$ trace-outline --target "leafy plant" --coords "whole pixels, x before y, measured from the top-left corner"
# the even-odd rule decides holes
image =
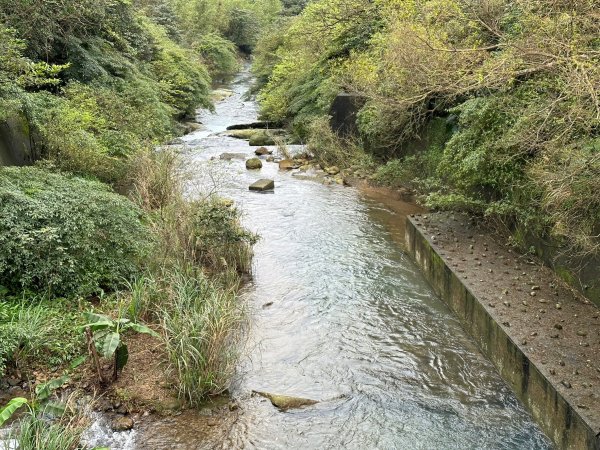
[[[16,293],[25,289],[45,291],[53,295],[87,295],[118,287],[138,271],[143,257],[149,249],[146,228],[142,222],[142,213],[136,206],[124,197],[116,194],[103,184],[76,177],[57,174],[34,167],[20,168],[0,168],[0,246],[3,250],[0,254],[0,283]]]
[[[117,380],[118,374],[126,365],[129,357],[128,348],[122,338],[122,334],[130,330],[140,333],[148,334],[156,337],[160,337],[156,332],[146,326],[130,321],[129,319],[121,318],[115,320],[105,315],[88,312],[84,314],[85,318],[88,323],[82,327],[85,331],[88,342],[89,351],[94,361],[100,382],[105,382],[102,372],[97,351],[99,347],[100,355],[107,359],[113,358],[113,381]]]

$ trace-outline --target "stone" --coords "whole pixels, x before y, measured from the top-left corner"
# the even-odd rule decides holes
[[[271,156],[268,156],[266,159],[267,162],[273,162],[275,161],[275,157]]]
[[[246,161],[246,168],[249,170],[257,170],[262,168],[262,161],[258,158],[251,158]]]
[[[274,152],[273,151],[268,149],[265,147],[261,147],[254,151],[257,156],[263,156],[270,155]]]
[[[284,159],[279,162],[279,169],[282,170],[290,170],[298,168],[299,166],[297,162],[291,159]]]
[[[120,432],[129,430],[133,428],[134,422],[132,418],[127,416],[120,416],[112,420],[111,425],[111,429],[116,432]]]
[[[220,159],[229,161],[233,159],[238,159],[242,160],[246,158],[246,154],[242,153],[224,153],[220,155]]]
[[[329,175],[333,176],[338,174],[339,172],[340,174],[340,169],[336,166],[330,166],[332,167],[328,167],[324,168],[325,172]]]
[[[250,185],[249,189],[252,191],[264,191],[273,190],[275,186],[273,180],[267,179],[261,179]]]
[[[271,135],[263,131],[255,132],[249,139],[249,146],[262,146],[275,145],[275,140]]]
[[[299,397],[294,397],[263,392],[257,391],[252,392],[270,400],[272,404],[281,410],[284,411],[291,409],[296,409],[304,406],[308,406],[313,405],[319,403],[318,401]]]

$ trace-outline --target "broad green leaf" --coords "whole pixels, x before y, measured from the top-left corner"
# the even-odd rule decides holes
[[[131,322],[130,320],[125,318],[122,318],[118,320],[118,323],[122,325],[125,325],[130,323]]]
[[[100,314],[88,312],[84,312],[84,316],[87,322],[94,323],[103,321],[112,322],[112,320],[108,316]]]
[[[9,420],[16,411],[24,405],[28,403],[28,399],[20,397],[15,397],[9,401],[7,405],[0,411],[0,428],[8,420]]]
[[[119,345],[120,341],[120,334],[115,332],[107,333],[102,349],[103,357],[107,358],[113,357],[112,356]]]
[[[117,371],[119,371],[123,369],[127,363],[129,354],[128,353],[128,348],[126,344],[121,344],[123,345],[118,346],[116,350],[115,356],[115,360]]]
[[[69,375],[64,375],[58,378],[53,379],[45,383],[36,386],[35,390],[36,396],[38,401],[43,401],[50,397],[51,393],[66,383],[69,379]]]
[[[87,355],[82,355],[71,362],[70,366],[69,364],[69,369],[72,370],[76,369],[78,367],[86,361],[87,357]]]
[[[151,335],[155,337],[160,337],[158,333],[148,327],[147,326],[135,323],[129,323],[126,328],[130,328],[139,333],[147,334]]]

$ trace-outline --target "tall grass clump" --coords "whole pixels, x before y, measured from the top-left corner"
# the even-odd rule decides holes
[[[84,342],[76,327],[80,324],[79,314],[69,309],[66,301],[39,299],[16,300],[12,298],[8,299],[0,295],[0,375],[4,375],[7,371],[28,369],[36,362],[42,361],[47,365],[53,367],[59,367],[78,355],[82,348]]]
[[[192,270],[181,269],[171,274],[167,288],[167,305],[162,312],[169,362],[179,380],[179,392],[192,405],[198,405],[200,401],[208,396],[220,394],[228,388],[232,376],[240,353],[240,344],[245,316],[242,306],[233,291],[224,289],[203,275]]]
[[[82,428],[79,427],[75,419],[70,419],[51,422],[32,412],[20,421],[16,429],[9,433],[8,439],[16,443],[19,450],[75,450],[81,448],[80,443]]]

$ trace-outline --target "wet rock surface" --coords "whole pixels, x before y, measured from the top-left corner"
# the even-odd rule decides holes
[[[537,368],[572,406],[596,431],[600,433],[600,310],[594,305],[559,279],[556,274],[533,258],[519,253],[511,247],[500,243],[489,230],[464,216],[450,213],[416,214],[411,219],[448,266],[486,309]]]
[[[262,168],[262,163],[260,159],[258,158],[251,158],[246,161],[246,168],[249,170],[257,170]]]
[[[129,430],[134,427],[134,422],[132,418],[127,416],[118,416],[111,421],[111,429],[116,432],[120,432]]]
[[[273,180],[267,179],[261,179],[250,185],[249,189],[252,191],[264,191],[273,190],[275,186]]]
[[[306,398],[289,396],[258,391],[253,391],[253,393],[262,397],[269,399],[273,405],[283,411],[300,408],[306,406],[310,406],[319,403],[318,401]]]

